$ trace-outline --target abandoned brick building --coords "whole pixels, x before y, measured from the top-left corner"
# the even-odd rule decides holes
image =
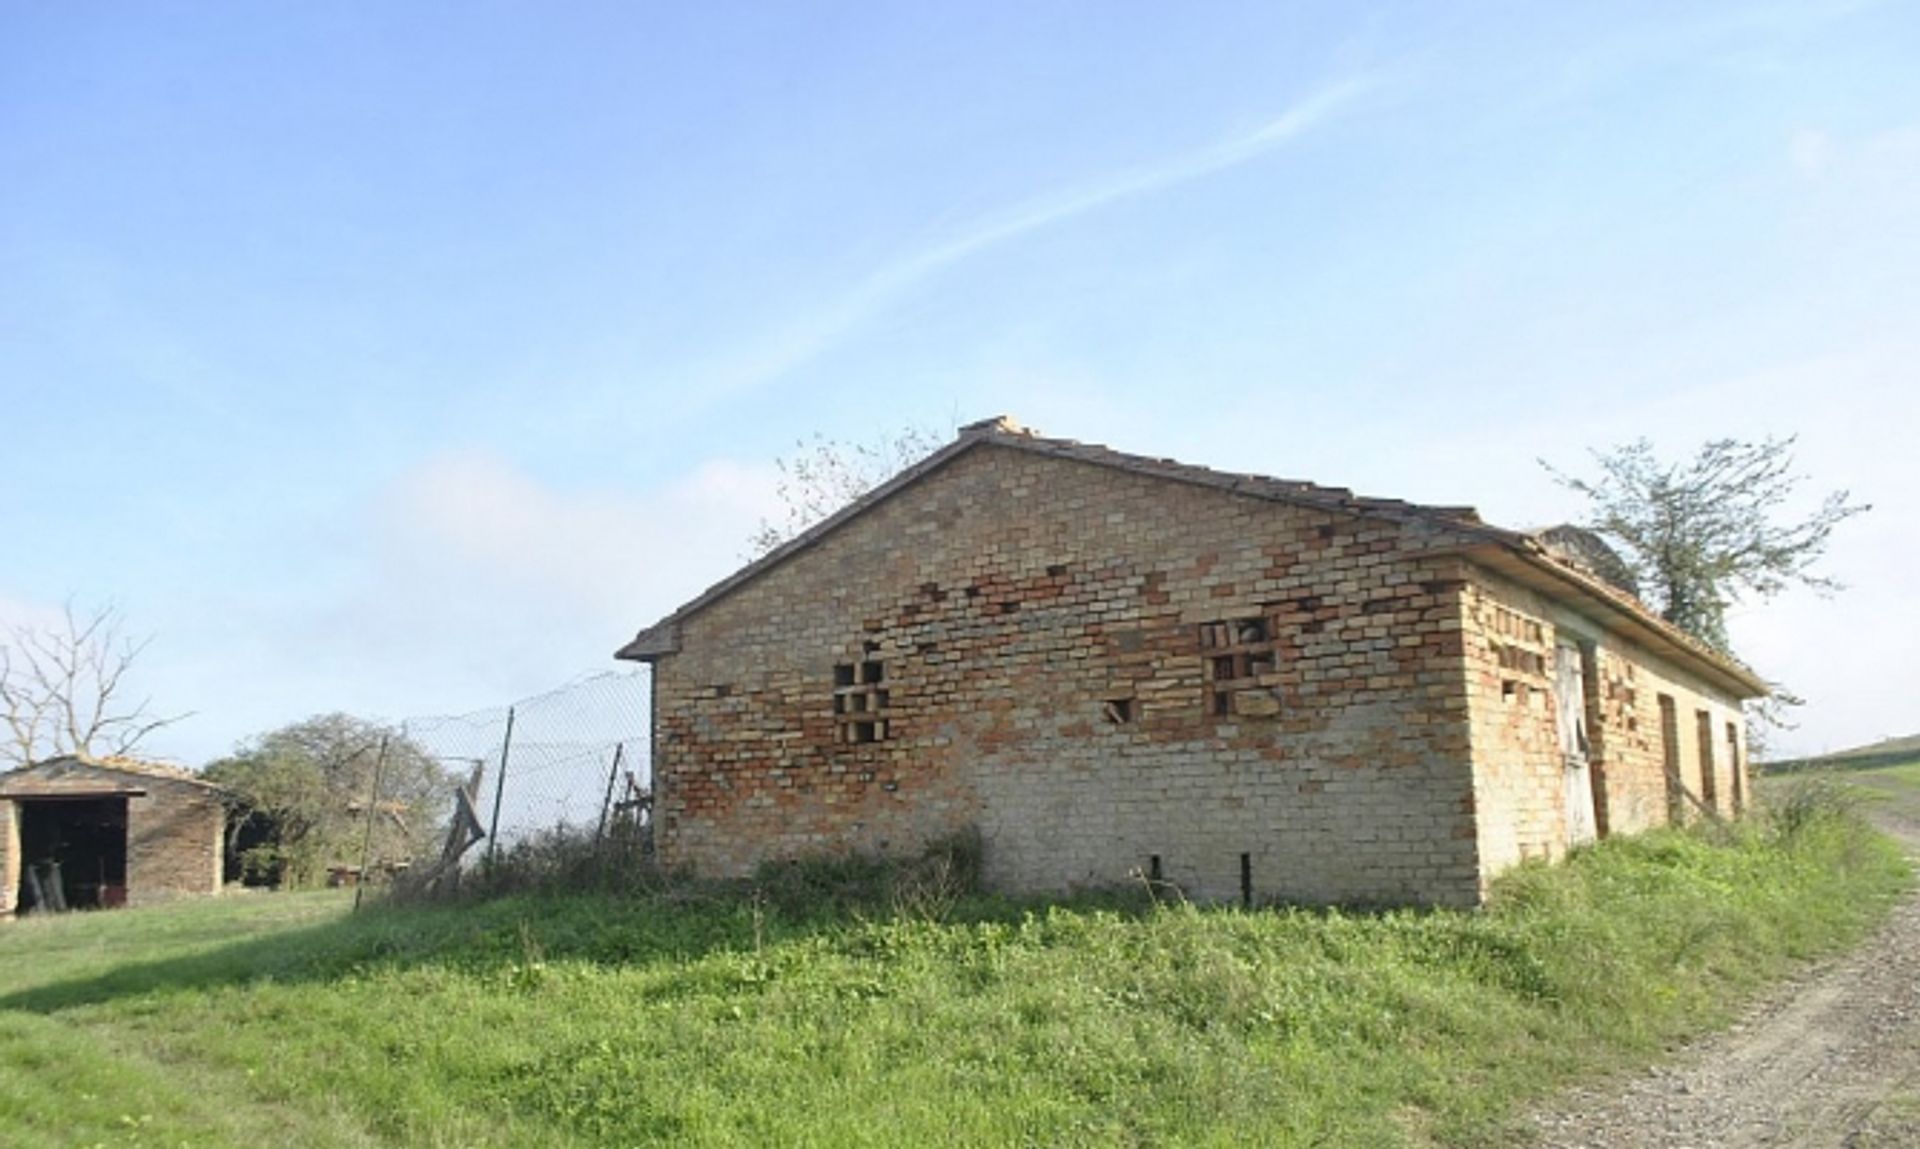
[[[97,760],[70,756],[42,762],[0,775],[0,915],[18,910],[109,907],[150,904],[185,895],[215,894],[221,889],[227,804],[224,792],[180,769],[119,758]]]
[[[1538,537],[1488,526],[1470,509],[1410,505],[1292,481],[1225,473],[1042,436],[991,419],[645,630],[617,654],[653,664],[657,844],[662,861],[717,876],[742,876],[763,861],[839,851],[906,853],[965,827],[981,832],[987,882],[1010,891],[1056,891],[1155,875],[1202,899],[1479,903],[1492,876],[1524,858],[1554,858],[1581,841],[1744,808],[1749,786],[1739,703],[1766,689],[1754,674],[1661,621],[1591,560],[1605,548],[1573,531]]]

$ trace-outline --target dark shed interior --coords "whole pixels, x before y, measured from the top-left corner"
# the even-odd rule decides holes
[[[16,799],[20,816],[21,882],[16,904],[24,911],[111,907],[125,904],[127,891],[127,797]]]

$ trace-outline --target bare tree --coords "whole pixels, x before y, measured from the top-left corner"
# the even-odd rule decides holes
[[[764,519],[748,541],[754,557],[766,554],[863,495],[898,472],[924,459],[942,445],[942,436],[923,427],[909,426],[871,442],[852,442],[830,439],[817,433],[809,440],[797,441],[794,455],[775,461],[782,475],[776,490],[785,510],[780,523]]]
[[[48,625],[17,624],[0,633],[0,714],[7,726],[0,744],[0,768],[12,768],[64,754],[111,755],[131,753],[149,734],[185,716],[155,716],[147,698],[134,703],[127,698],[127,674],[152,639],[127,636],[120,611],[110,605],[82,615],[68,602],[59,622]]]

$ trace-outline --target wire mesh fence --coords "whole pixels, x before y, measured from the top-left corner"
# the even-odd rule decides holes
[[[649,822],[652,774],[649,750],[649,687],[646,670],[591,674],[542,694],[459,715],[410,717],[401,724],[400,733],[413,745],[439,762],[465,793],[455,795],[447,848],[439,862],[458,868],[465,845],[476,846],[463,865],[482,865],[517,845],[568,834],[604,835],[614,826],[630,837],[645,832]]]

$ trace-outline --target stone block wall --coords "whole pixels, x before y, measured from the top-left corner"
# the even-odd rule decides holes
[[[1461,562],[1422,556],[1441,542],[1425,524],[1338,515],[988,444],[970,451],[682,622],[679,650],[656,661],[657,820],[663,861],[718,876],[741,876],[765,860],[847,850],[904,853],[968,825],[983,831],[989,882],[1032,892],[1115,884],[1153,870],[1199,899],[1275,898],[1472,904],[1481,895],[1461,627]]]

